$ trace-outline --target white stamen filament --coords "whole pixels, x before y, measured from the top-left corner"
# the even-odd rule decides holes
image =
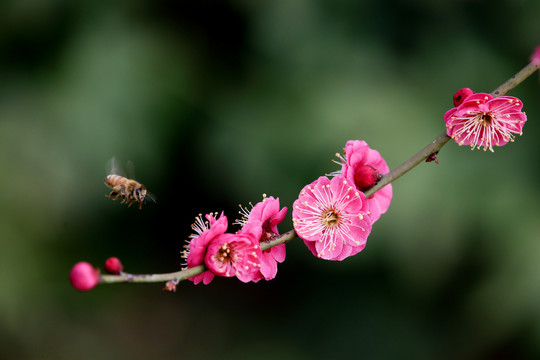
[[[470,140],[471,149],[479,148],[483,147],[484,152],[488,149],[493,152],[493,146],[503,142],[514,141],[515,136],[513,134],[521,134],[518,124],[522,123],[522,120],[513,118],[512,115],[519,115],[520,111],[512,112],[510,109],[521,104],[510,100],[507,102],[499,103],[487,113],[483,112],[468,112],[466,116],[453,116],[453,127],[461,125],[460,129],[451,136],[461,145]]]

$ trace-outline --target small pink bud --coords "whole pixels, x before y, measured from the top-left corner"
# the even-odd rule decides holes
[[[381,176],[379,173],[379,171],[370,165],[360,165],[356,170],[354,177],[355,183],[359,190],[364,191],[368,190],[372,187],[380,180]]]
[[[428,156],[425,161],[427,162],[431,162],[433,161],[438,164],[438,161],[437,156],[438,152],[434,152],[436,153],[433,153]]]
[[[175,281],[171,280],[165,284],[165,285],[162,290],[167,291],[176,292],[177,285]]]
[[[453,97],[453,102],[456,107],[463,103],[463,102],[466,98],[475,93],[469,88],[462,88],[455,93]]]
[[[82,291],[86,291],[90,290],[96,286],[99,282],[99,269],[95,269],[90,263],[86,262],[78,262],[72,267],[70,274],[70,281],[73,287],[77,290]]]
[[[123,270],[123,266],[119,259],[116,257],[111,257],[106,260],[105,265],[105,270],[107,273],[116,275],[120,274]]]
[[[536,47],[534,52],[531,57],[531,61],[536,67],[540,67],[540,45]]]

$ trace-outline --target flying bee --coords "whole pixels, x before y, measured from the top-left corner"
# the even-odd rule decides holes
[[[110,174],[105,177],[104,181],[105,185],[111,188],[112,190],[110,194],[105,196],[114,200],[122,199],[121,204],[128,204],[128,207],[137,202],[139,203],[139,209],[142,209],[142,205],[145,199],[149,199],[155,202],[155,198],[148,192],[144,185],[135,180],[119,175],[120,169],[117,165],[117,160],[114,158],[110,160],[111,165],[113,165]]]

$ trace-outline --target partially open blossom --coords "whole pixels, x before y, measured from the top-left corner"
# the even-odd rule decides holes
[[[191,226],[195,233],[190,236],[191,239],[185,247],[185,251],[183,252],[183,256],[186,260],[186,264],[185,268],[191,268],[203,264],[209,244],[215,238],[225,233],[228,225],[227,219],[222,213],[218,219],[216,220],[213,214],[206,214],[207,223],[199,216],[197,217],[195,223]],[[214,279],[214,274],[210,271],[204,271],[204,273],[188,278],[196,284],[203,282],[205,285],[210,283]]]
[[[493,146],[502,146],[514,140],[514,134],[522,135],[522,129],[527,119],[525,113],[521,111],[524,104],[517,98],[508,96],[502,96],[494,98],[490,94],[482,93],[476,93],[466,98],[464,102],[458,106],[447,111],[444,117],[447,129],[447,135],[454,139],[460,145],[470,145],[472,149],[483,147],[484,151],[488,149],[493,152]]]
[[[343,176],[336,176],[330,180],[326,177],[321,177],[312,183],[304,187],[300,193],[299,198],[293,203],[293,224],[296,232],[313,254],[318,257],[329,260],[342,260],[363,250],[372,227],[368,204],[364,194],[355,187],[354,183],[350,182]]]
[[[389,172],[389,167],[378,151],[369,148],[369,146],[365,141],[355,140],[351,140],[346,143],[345,149],[345,159],[342,159],[343,162],[340,174],[344,177],[359,190],[363,192],[367,190],[377,183],[381,175]],[[381,214],[385,213],[388,209],[393,195],[392,185],[388,184],[367,199],[369,205],[370,215],[373,223],[380,218]]]
[[[259,277],[259,273],[261,266],[261,250],[257,238],[249,232],[233,234],[228,233],[217,236],[209,243],[205,258],[205,264],[212,273],[219,276],[230,277],[235,276],[240,280],[244,282],[249,282]]]
[[[286,215],[287,211],[286,207],[280,209],[279,198],[275,199],[272,196],[268,197],[264,196],[262,201],[256,204],[249,212],[245,214],[245,219],[241,232],[252,231],[253,227],[245,225],[257,223],[261,230],[261,234],[259,238],[259,242],[270,240],[277,235],[279,235],[277,225],[282,222]],[[286,254],[285,244],[280,244],[263,251],[260,261],[261,265],[260,272],[263,279],[270,280],[276,277],[277,271],[277,262],[281,263],[285,260]],[[258,282],[258,279],[253,280]]]
[[[537,67],[539,67],[540,65],[540,45],[536,47],[534,52],[531,57],[531,62]]]
[[[463,88],[459,90],[454,94],[453,99],[454,106],[459,106],[466,98],[475,93],[469,88]]]
[[[123,266],[120,260],[116,257],[109,257],[105,262],[104,268],[107,273],[116,275],[120,274],[123,270]]]
[[[72,268],[70,274],[70,281],[72,286],[77,290],[82,291],[86,291],[90,290],[96,286],[99,282],[99,270],[94,268],[90,263],[86,262],[77,262]]]

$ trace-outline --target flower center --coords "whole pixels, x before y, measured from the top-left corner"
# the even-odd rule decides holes
[[[276,234],[272,231],[271,227],[271,223],[270,219],[269,219],[265,221],[262,227],[262,235],[260,241],[261,242],[269,240],[275,236]]]
[[[491,125],[492,121],[492,119],[491,115],[487,114],[484,113],[481,117],[480,121],[483,126],[487,126]]]
[[[330,227],[335,226],[337,225],[339,221],[339,217],[337,213],[332,209],[328,210],[322,214],[322,221],[323,225]]]
[[[230,248],[228,243],[224,243],[220,248],[217,253],[216,256],[217,260],[222,263],[226,263],[231,261],[231,248]]]

